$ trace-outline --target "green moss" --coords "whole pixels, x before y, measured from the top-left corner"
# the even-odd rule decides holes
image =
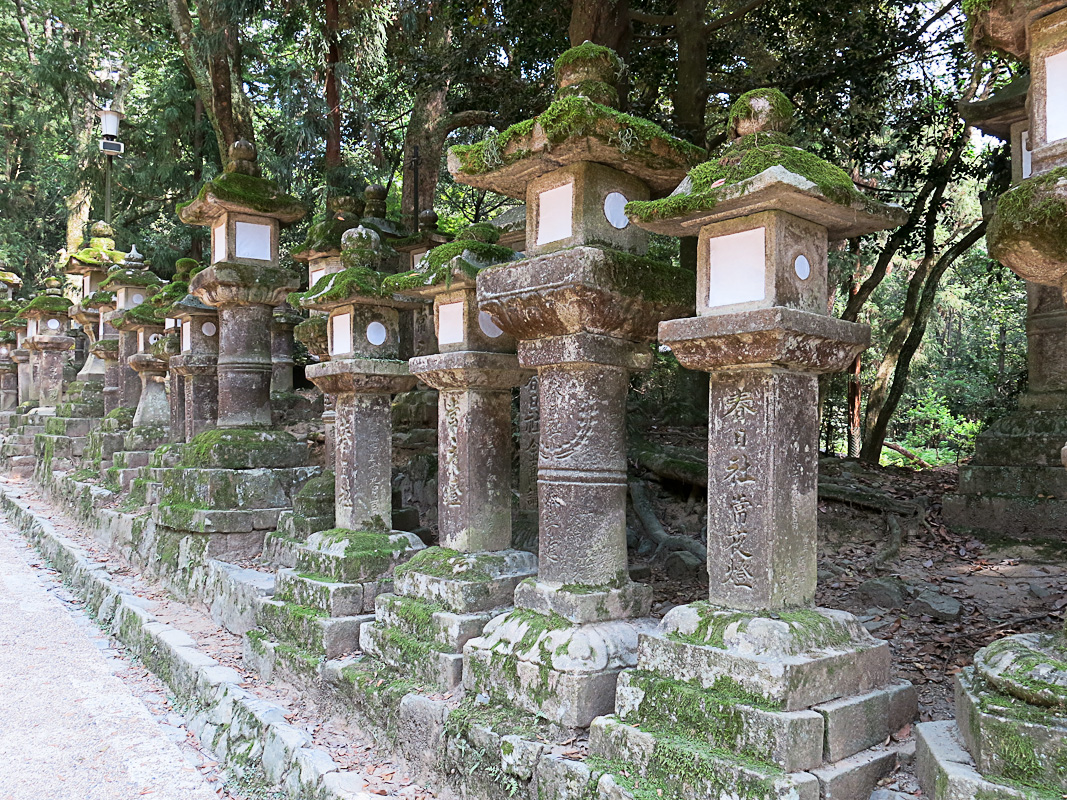
[[[415,573],[435,577],[457,579],[470,582],[486,582],[494,579],[494,575],[485,568],[492,563],[502,564],[504,558],[487,554],[465,554],[452,549],[434,546],[419,551],[404,564],[396,568],[395,574],[400,575]]]
[[[129,269],[120,267],[111,270],[98,287],[103,290],[120,286],[143,287],[154,287],[161,284],[162,280],[152,272],[146,269]]]
[[[570,48],[562,53],[554,62],[554,77],[558,82],[565,67],[581,62],[598,62],[605,70],[615,74],[619,74],[625,65],[613,49],[587,41],[580,45]]]
[[[619,96],[617,88],[609,83],[597,80],[587,80],[569,85],[558,90],[556,96],[558,98],[573,96],[581,96],[589,99],[596,103],[610,107],[617,107],[619,103]]]
[[[311,307],[322,304],[343,301],[357,296],[368,297],[380,297],[383,277],[381,273],[366,267],[356,266],[321,277],[307,292],[290,294],[290,304],[294,301],[302,307]]]
[[[148,301],[130,308],[112,318],[111,323],[114,327],[121,329],[125,326],[150,325],[163,326],[163,319],[160,315],[161,310]]]
[[[735,184],[753,177],[774,166],[780,166],[814,183],[830,201],[844,205],[867,199],[857,191],[848,173],[813,154],[793,146],[788,136],[780,133],[759,133],[746,136],[727,146],[721,157],[701,164],[690,171],[691,192],[651,201],[632,201],[626,205],[626,213],[642,221],[673,218],[697,211],[712,211],[723,192]]]
[[[359,225],[359,218],[353,214],[345,212],[331,212],[316,218],[309,227],[308,234],[305,240],[296,250],[303,251],[329,252],[341,250],[341,237],[344,232]]]
[[[239,204],[264,214],[277,214],[281,216],[302,216],[305,210],[298,199],[285,193],[273,182],[263,178],[234,172],[223,174],[202,186],[195,199],[177,206],[178,214],[196,203],[205,203],[209,193],[216,198],[224,202]],[[188,219],[195,224],[198,220]]]
[[[472,224],[463,229],[456,235],[455,239],[458,240],[476,241],[491,244],[496,244],[501,236],[501,231],[493,224],[486,222]]]
[[[1022,237],[1036,250],[1051,260],[1067,260],[1067,193],[1060,182],[1067,183],[1067,167],[1059,167],[1040,175],[1027,178],[1001,196],[987,234],[991,254],[996,258],[1002,250],[1002,243],[1011,244]]]
[[[106,339],[99,340],[93,345],[93,349],[97,349],[117,352],[119,349],[119,343],[118,339],[112,338],[104,338]]]
[[[787,130],[793,123],[795,112],[793,104],[780,90],[772,88],[759,88],[743,94],[732,104],[729,115],[729,129],[733,129],[738,120],[747,120],[759,116],[760,112],[753,108],[753,101],[765,100],[769,103],[771,112],[770,117],[775,126],[774,130]]]
[[[67,311],[73,304],[68,298],[49,295],[39,295],[34,298],[18,313],[18,317],[23,318],[34,316],[52,314],[60,314],[65,316]]]
[[[103,306],[109,306],[114,304],[116,299],[115,291],[99,290],[83,298],[81,305],[85,308],[99,308]]]
[[[108,419],[116,420],[122,427],[128,427],[132,425],[133,418],[135,413],[135,409],[121,406],[115,408],[104,417]],[[118,341],[116,340],[106,340],[109,341]]]
[[[120,264],[125,260],[126,253],[114,249],[114,240],[103,238],[92,238],[89,246],[81,249],[72,254],[71,258],[83,264],[95,266],[100,266],[105,263]]]
[[[535,123],[540,124],[550,144],[558,144],[572,137],[595,136],[619,148],[621,152],[637,156],[650,165],[674,166],[678,161],[695,165],[707,155],[703,149],[670,135],[655,123],[623,113],[582,96],[565,96],[557,99],[537,118],[519,123],[474,145],[452,147],[450,151],[459,158],[462,172],[473,175],[486,173],[524,158],[530,151],[521,148],[508,155],[507,150],[512,143],[527,139],[532,132]],[[663,157],[652,152],[651,145],[655,141],[673,152],[673,160],[669,165]]]
[[[699,601],[689,605],[700,613],[700,623],[692,634],[671,633],[668,638],[684,643],[725,649],[724,633],[732,625],[737,624],[742,632],[751,619],[771,617],[791,625],[793,638],[799,652],[811,648],[826,648],[846,644],[851,640],[848,630],[836,624],[830,619],[811,609],[801,609],[790,611],[754,613],[722,610],[705,601]]]
[[[317,342],[326,342],[328,335],[328,317],[320,315],[310,317],[294,327],[294,338],[306,345],[312,345]],[[299,305],[301,295],[297,293],[296,305]],[[289,303],[292,303],[293,296],[291,294]]]
[[[180,466],[187,467],[235,469],[290,467],[302,445],[289,433],[263,428],[244,428],[240,429],[214,429],[201,432],[183,446],[181,451]]]

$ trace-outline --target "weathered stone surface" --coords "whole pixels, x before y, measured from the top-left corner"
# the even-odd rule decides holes
[[[373,589],[366,591],[363,583],[345,583],[332,580],[321,580],[313,574],[301,573],[289,568],[278,569],[276,587],[273,599],[290,601],[299,605],[325,610],[331,617],[353,616],[373,611],[373,604],[365,603],[364,599],[366,594],[374,595]]]
[[[395,532],[391,534],[362,532],[336,529],[312,534],[297,555],[296,569],[301,572],[322,575],[344,582],[363,583],[388,575],[394,567],[425,546],[413,533]]]
[[[857,594],[864,602],[888,610],[897,609],[902,607],[908,595],[903,581],[897,578],[887,577],[867,579],[857,587]]]
[[[897,753],[892,750],[868,750],[827,766],[811,770],[811,774],[818,778],[820,797],[824,800],[851,800],[855,798],[868,798],[880,779],[891,773],[897,762]]]
[[[327,658],[336,658],[359,650],[359,626],[373,619],[372,615],[338,617],[329,617],[325,612],[313,607],[299,605],[295,603],[264,598],[261,602],[257,618],[259,625],[271,633],[275,640],[297,642],[305,651],[323,655]]]
[[[917,712],[916,689],[909,683],[902,683],[886,689],[881,689],[862,695],[846,697],[816,706],[813,709],[825,718],[825,755],[827,761],[836,762],[854,755],[865,749],[885,742],[889,735],[914,718]],[[893,725],[901,719],[905,720],[899,725]]]
[[[958,619],[961,613],[961,605],[959,601],[952,597],[933,590],[925,590],[917,596],[915,600],[908,608],[909,613],[913,615],[926,615],[941,621],[952,621]]]
[[[975,765],[959,737],[959,730],[954,720],[921,723],[915,727],[917,776],[925,796],[938,800],[1023,800],[1032,796],[1029,792],[986,779],[976,770]]]
[[[628,578],[620,586],[597,588],[584,586],[576,590],[570,590],[531,579],[523,581],[515,589],[515,605],[547,614],[555,614],[577,624],[643,617],[647,615],[651,605],[652,586],[630,582]]]
[[[419,552],[395,572],[396,592],[407,597],[423,599],[456,613],[466,613],[487,611],[511,605],[517,584],[536,573],[537,557],[525,551],[508,550],[486,553],[466,554],[435,547]]]
[[[703,690],[691,684],[669,680],[643,670],[625,670],[620,674],[616,690],[616,718],[626,724],[667,728],[729,752],[744,753],[776,765],[787,772],[806,770],[821,765],[824,757],[824,717],[818,713],[808,710],[784,712],[749,704],[729,690]]]
[[[645,786],[662,787],[665,796],[695,800],[699,798],[728,796],[776,798],[798,800],[819,800],[821,783],[809,772],[783,773],[772,765],[761,765],[755,761],[728,758],[719,750],[712,751],[680,739],[642,730],[621,723],[611,717],[601,717],[593,722],[590,731],[590,749],[593,754],[616,763],[624,764],[646,780]]]
[[[741,613],[723,612],[709,614],[706,605],[677,606],[666,615],[657,633],[641,636],[638,658],[640,667],[678,681],[694,681],[708,689],[720,678],[729,678],[748,691],[779,704],[786,711],[800,710],[844,696],[862,694],[890,682],[889,645],[874,638],[848,613],[826,609],[814,609],[782,615],[782,619],[769,619]]]
[[[568,727],[585,727],[596,717],[612,710],[618,673],[624,668],[634,666],[638,634],[651,628],[650,620],[619,620],[575,626],[559,618],[524,609],[518,609],[489,621],[480,637],[471,640],[464,647],[464,684],[468,691],[480,692]]]

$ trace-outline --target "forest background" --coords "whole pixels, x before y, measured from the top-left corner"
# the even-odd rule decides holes
[[[1025,70],[1024,65],[972,53],[965,44],[966,15],[961,1],[851,0],[489,0],[287,2],[283,0],[0,0],[0,263],[24,276],[23,294],[31,296],[84,234],[86,221],[103,217],[104,158],[98,151],[97,111],[109,104],[126,115],[119,135],[127,150],[114,169],[114,221],[121,250],[135,244],[162,278],[171,276],[177,258],[204,254],[204,230],[179,223],[174,208],[220,171],[226,147],[241,137],[256,143],[265,175],[318,211],[330,195],[360,193],[367,182],[387,185],[390,212],[410,222],[415,208],[435,208],[445,231],[490,218],[513,206],[512,200],[452,183],[442,159],[448,145],[473,142],[542,111],[553,98],[552,61],[567,47],[588,40],[614,48],[628,65],[620,80],[626,109],[714,152],[723,145],[729,104],[745,91],[769,85],[783,90],[797,106],[797,143],[846,169],[865,191],[910,212],[900,230],[832,245],[830,314],[872,325],[873,345],[848,374],[826,378],[823,387],[824,448],[886,463],[910,460],[886,442],[930,463],[954,463],[969,456],[981,427],[1012,407],[1026,385],[1025,284],[985,254],[983,203],[1005,189],[1010,175],[1004,144],[976,134],[957,113],[958,102],[983,99]],[[652,373],[635,380],[634,405],[642,424],[701,420],[700,382],[664,353]],[[693,243],[654,237],[653,254],[686,262]],[[312,215],[284,233],[283,246],[301,243]]]

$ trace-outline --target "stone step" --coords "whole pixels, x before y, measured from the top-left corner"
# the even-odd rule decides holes
[[[361,583],[391,574],[393,568],[424,547],[421,540],[407,532],[377,533],[350,531],[335,529],[312,534],[304,545],[298,549],[295,567],[299,572],[323,575],[336,580],[348,583]]]
[[[1001,784],[987,779],[978,772],[974,761],[963,745],[959,730],[954,719],[922,723],[916,726],[916,774],[924,796],[934,800],[1030,800],[1036,795],[1033,791]]]
[[[1014,495],[1025,497],[1034,497],[1042,495],[1067,499],[1067,473],[1062,464],[1045,466],[960,466],[958,494],[970,495],[979,494]]]
[[[396,592],[401,595],[435,602],[447,610],[459,613],[473,613],[513,606],[516,586],[523,580],[536,575],[537,557],[525,551],[511,550],[495,552],[466,554],[438,547],[431,547],[413,556],[396,574]]]
[[[359,626],[373,620],[373,615],[334,617],[319,609],[278,600],[262,599],[257,610],[257,622],[275,641],[293,645],[312,654],[325,655],[328,660],[359,650]]]
[[[199,509],[185,504],[166,503],[155,506],[152,510],[152,518],[158,524],[178,530],[205,533],[249,533],[253,531],[269,531],[275,529],[281,508],[267,509],[233,510]],[[136,478],[140,470],[132,470]]]
[[[71,417],[61,417],[57,416],[48,420],[45,425],[45,432],[51,435],[77,437],[85,437],[93,427],[94,421],[87,418]]]
[[[283,568],[278,571],[276,587],[273,598],[323,610],[331,617],[350,616],[373,612],[380,586],[377,582],[359,583],[344,583],[322,575],[298,572],[293,569]]]
[[[659,735],[624,724],[612,715],[593,719],[589,734],[590,753],[609,762],[609,770],[617,774],[624,772],[640,785],[643,794],[688,800],[735,797],[768,800],[820,800],[820,780],[810,772],[784,773],[773,765],[730,756],[726,751],[712,748],[704,743],[675,736]],[[856,795],[848,800],[860,800],[870,795],[870,789],[866,795]]]
[[[135,467],[131,468],[118,468],[118,481],[123,492],[128,492],[135,480],[141,477],[141,467]]]
[[[147,467],[151,456],[151,451],[124,451],[117,451],[112,454],[112,462],[114,466],[120,469],[125,469]]]
[[[29,467],[31,470],[36,463],[36,457],[32,454],[18,455],[14,455],[9,458],[8,462],[11,467]]]
[[[270,566],[292,568],[296,566],[297,555],[304,542],[295,539],[279,530],[267,532],[265,536],[262,557],[263,563]],[[287,512],[281,512],[283,516]]]
[[[452,653],[462,653],[463,644],[480,635],[489,620],[510,610],[510,608],[501,608],[473,614],[456,614],[431,601],[426,601],[416,597],[400,596],[393,594],[380,594],[375,601],[375,617],[377,626],[392,628],[406,636],[427,643],[440,650]]]
[[[1067,500],[1019,496],[946,494],[943,498],[943,516],[948,525],[959,532],[988,531],[1001,535],[1007,530],[1015,538],[1045,537],[1062,541],[1067,540]]]
[[[321,654],[311,652],[295,645],[273,641],[267,633],[259,628],[247,632],[243,638],[242,658],[245,664],[264,680],[284,680],[296,686],[311,688],[316,684],[323,659]]]
[[[363,651],[395,667],[402,668],[407,676],[443,691],[451,690],[462,681],[463,669],[463,657],[461,653],[439,651],[431,640],[412,637],[399,629],[374,622],[363,626],[360,638],[360,646]]]

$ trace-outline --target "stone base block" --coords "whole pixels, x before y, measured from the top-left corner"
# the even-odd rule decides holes
[[[843,698],[816,706],[812,709],[825,718],[825,759],[830,762],[837,762],[883,742],[893,733],[915,719],[918,709],[916,688],[908,682],[899,682],[888,687],[861,695]]]
[[[83,418],[59,416],[47,420],[45,424],[45,433],[58,436],[81,437],[87,436],[90,431],[94,428],[98,420]]]
[[[822,800],[864,800],[870,797],[879,780],[891,773],[897,764],[897,754],[895,750],[881,748],[861,752],[827,766],[811,770],[811,774],[818,778]]]
[[[1016,538],[1038,538],[1067,539],[1067,499],[1049,498],[1039,498],[1034,496],[945,494],[943,498],[943,512],[945,520],[954,530],[979,535],[984,533],[1002,535],[1006,531],[1011,531]]]
[[[510,550],[488,553],[465,554],[438,547],[430,547],[418,553],[396,571],[395,586],[398,594],[436,604],[459,615],[511,607],[518,583],[535,574],[537,569],[537,557],[525,551]]]
[[[262,558],[264,564],[276,567],[294,568],[296,564],[297,555],[304,542],[293,539],[285,534],[280,530],[265,533]],[[286,512],[280,514],[279,529],[282,525],[281,518]]]
[[[176,529],[200,533],[249,533],[255,531],[262,532],[275,529],[281,508],[244,510],[221,510],[192,508],[185,504],[174,504],[168,503],[155,506],[152,511],[152,518],[159,524]],[[120,477],[135,478],[140,470],[120,470]],[[123,485],[124,491],[129,485]]]
[[[444,652],[436,648],[436,644],[431,640],[416,638],[397,628],[375,622],[363,626],[360,635],[360,645],[363,651],[392,666],[404,669],[408,676],[418,681],[445,691],[455,687],[462,681],[463,657],[459,652]]]
[[[359,628],[364,623],[373,620],[373,615],[342,617],[329,617],[326,612],[316,608],[278,600],[263,599],[257,613],[257,623],[270,634],[272,639],[294,645],[310,653],[324,655],[330,660],[359,650]]]
[[[435,603],[418,598],[401,596],[394,594],[380,594],[375,601],[375,619],[378,626],[391,628],[410,638],[425,642],[433,648],[450,653],[462,653],[465,643],[480,635],[489,621],[509,609],[503,609],[471,614],[458,614],[448,610]]]
[[[310,686],[317,680],[323,656],[290,644],[275,642],[263,630],[255,629],[246,633],[243,640],[242,655],[244,663],[264,680],[268,681],[281,679],[299,686]]]
[[[480,637],[471,640],[464,647],[464,686],[468,691],[486,694],[505,704],[525,710],[567,727],[587,727],[595,717],[611,712],[614,707],[616,682],[622,669],[635,666],[638,635],[652,630],[653,620],[619,620],[581,625],[572,624],[555,615],[547,615],[527,609],[516,609],[490,621]]]
[[[733,758],[700,742],[632,727],[610,716],[597,718],[591,725],[589,747],[592,755],[605,759],[642,778],[641,788],[653,796],[702,800],[706,798],[753,798],[789,800],[820,800],[820,780],[808,772],[783,773],[775,766],[749,759]],[[865,800],[866,795],[857,795],[849,800]]]
[[[1048,791],[1057,794],[1067,793],[1067,709],[1046,708],[1030,704],[998,690],[980,676],[974,668],[969,668],[957,675],[956,698],[956,717],[962,739],[978,770],[989,779],[1046,785]],[[991,646],[1014,639],[1024,637],[1009,637]],[[979,651],[976,661],[985,651]]]
[[[728,682],[721,683],[719,689],[705,690],[691,684],[672,681],[642,670],[624,670],[619,677],[616,692],[616,718],[627,725],[651,725],[670,729],[676,733],[725,751],[750,755],[788,772],[812,769],[823,764],[825,725],[823,716],[813,711],[782,712],[769,707],[760,707],[760,699],[747,697]]]
[[[386,590],[379,582],[356,583],[344,583],[311,573],[300,573],[293,569],[280,569],[277,574],[277,580],[274,599],[287,601],[324,610],[332,617],[350,616],[373,612],[375,599],[379,592]]]
[[[531,579],[522,582],[515,590],[515,605],[546,614],[554,613],[575,624],[591,623],[616,619],[628,619],[648,616],[651,605],[652,586],[629,582],[617,588],[583,587],[577,590],[573,587],[563,589]]]
[[[134,469],[148,466],[151,456],[151,452],[147,451],[135,451],[124,450],[116,451],[112,456],[112,466],[119,469]]]
[[[394,567],[425,547],[415,534],[404,532],[378,533],[334,529],[316,533],[310,536],[304,546],[298,549],[295,568],[300,572],[321,575],[346,583],[363,583],[390,575]]]
[[[920,723],[915,727],[917,776],[924,795],[932,800],[1033,800],[1034,792],[988,780],[977,771],[974,761],[965,748],[954,720]]]
[[[680,682],[693,681],[704,688],[713,688],[720,679],[732,680],[745,690],[786,711],[802,710],[843,697],[866,693],[891,683],[889,644],[874,638],[848,612],[826,609],[809,609],[782,613],[771,618],[749,613],[722,611],[702,602],[674,608],[665,616],[658,632],[641,637],[639,657],[641,668]]]

